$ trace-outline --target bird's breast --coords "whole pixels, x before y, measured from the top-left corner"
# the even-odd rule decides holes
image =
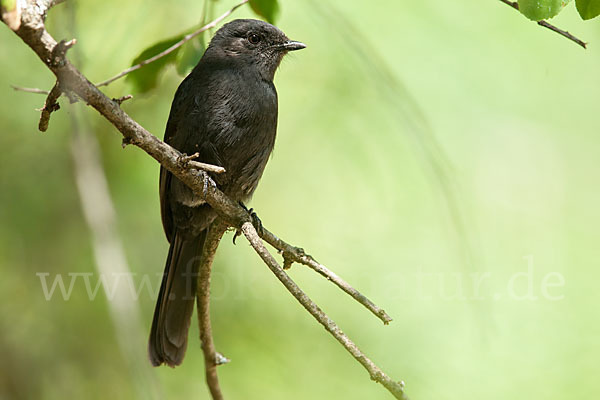
[[[239,200],[243,200],[251,195],[257,185],[274,146],[277,123],[277,93],[272,82],[265,81],[256,75],[238,72],[221,75],[212,82],[208,91],[211,96],[205,100],[211,105],[209,113],[205,113],[208,135],[199,139],[214,149],[227,172],[222,189],[231,196]]]

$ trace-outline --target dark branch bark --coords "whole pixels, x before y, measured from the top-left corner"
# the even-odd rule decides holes
[[[60,105],[56,102],[62,93],[58,80],[49,93],[47,97],[44,105],[41,110],[40,121],[39,119],[38,129],[43,132],[47,130],[51,113],[60,109]]]
[[[119,106],[124,102],[133,98],[134,97],[130,94],[128,95],[122,96],[118,98],[113,98],[112,100],[118,104]]]
[[[551,24],[546,21],[542,20],[543,21],[537,21],[537,24],[559,34],[560,35],[574,42],[579,45],[585,49],[587,49],[587,43],[580,39],[575,36],[567,31],[561,29]]]

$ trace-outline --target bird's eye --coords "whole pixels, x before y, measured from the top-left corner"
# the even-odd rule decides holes
[[[247,39],[252,44],[257,44],[259,43],[261,39],[259,35],[255,34],[250,34]]]

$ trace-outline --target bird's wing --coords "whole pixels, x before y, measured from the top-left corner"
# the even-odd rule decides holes
[[[188,76],[179,87],[173,100],[164,136],[164,141],[179,150],[186,152],[179,145],[178,137],[181,137],[181,133],[178,133],[180,122],[184,117],[189,103],[188,99],[190,80]],[[172,174],[161,165],[159,179],[159,189],[161,216],[164,231],[169,242],[172,240],[174,226],[171,206],[172,196],[171,189],[173,178]]]
[[[173,231],[173,220],[170,207],[169,195],[169,191],[170,183],[173,175],[162,166],[160,168],[159,185],[160,205],[162,222],[164,231],[168,241],[171,242]]]
[[[202,75],[202,79],[189,75],[182,83],[175,94],[165,132],[164,141],[181,152],[189,155],[199,153],[198,161],[222,166],[222,160],[213,142],[213,134],[206,119],[210,112],[207,108],[208,100],[208,77]],[[167,238],[171,243],[175,228],[188,229],[201,228],[213,218],[208,218],[199,208],[194,213],[188,208],[196,208],[204,204],[204,200],[176,178],[161,165],[159,183],[162,223]],[[226,174],[212,175],[217,184],[223,184]]]

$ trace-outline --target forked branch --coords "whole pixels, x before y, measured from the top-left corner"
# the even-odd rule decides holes
[[[283,269],[289,269],[293,262],[299,263],[309,267],[327,279],[332,282],[379,318],[386,325],[390,323],[392,319],[385,311],[376,305],[365,296],[336,274],[318,262],[311,256],[305,253],[303,249],[290,245],[263,227],[259,236],[282,254],[284,260]]]
[[[387,375],[363,353],[349,337],[338,327],[336,323],[321,310],[296,284],[288,275],[267,250],[251,222],[245,222],[242,226],[241,230],[257,253],[274,274],[286,288],[317,321],[363,366],[368,372],[372,380],[381,384],[398,399],[407,399],[404,390],[404,383],[401,381],[398,382],[393,380]]]

